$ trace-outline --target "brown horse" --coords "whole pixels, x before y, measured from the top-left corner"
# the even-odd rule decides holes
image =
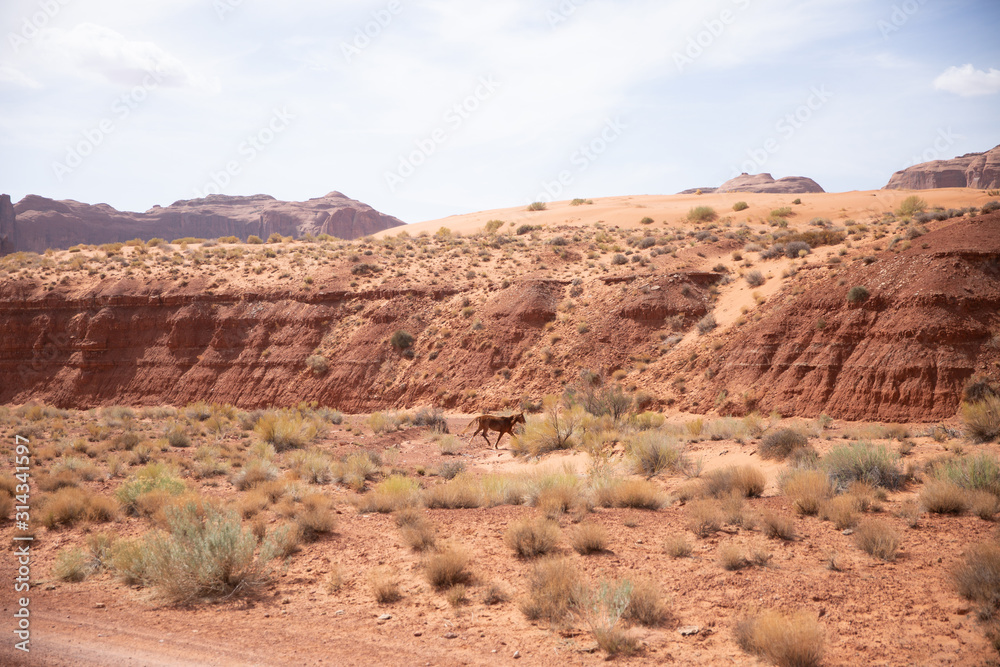
[[[513,427],[517,424],[525,424],[525,420],[523,412],[518,414],[504,417],[489,415],[481,415],[473,419],[469,424],[462,432],[463,433],[474,424],[476,425],[476,430],[471,437],[473,438],[477,435],[482,434],[488,445],[490,445],[487,433],[490,431],[498,431],[499,434],[496,442],[491,445],[496,450],[500,440],[505,433],[510,434],[513,438]]]

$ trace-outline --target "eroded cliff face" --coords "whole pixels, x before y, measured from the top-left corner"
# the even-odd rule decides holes
[[[574,287],[567,280],[525,279],[480,295],[475,319],[458,316],[464,292],[459,287],[408,286],[401,279],[376,289],[353,289],[345,285],[308,294],[289,291],[213,290],[207,279],[149,284],[136,280],[105,281],[88,289],[58,288],[47,292],[23,281],[7,281],[0,290],[0,403],[41,400],[63,406],[184,404],[198,399],[250,408],[313,401],[353,412],[428,404],[473,410],[485,406],[517,405],[521,398],[559,391],[584,368],[608,374],[629,364],[636,350],[650,348],[653,331],[675,316],[688,327],[707,311],[708,287],[718,276],[674,274],[592,282],[579,287],[594,304],[587,331],[571,331],[554,353],[550,326],[557,318],[559,304]],[[401,351],[390,344],[391,335],[402,328],[414,337],[413,347]],[[319,351],[330,366],[325,373],[314,373],[305,360]]]
[[[954,223],[914,240],[908,250],[880,253],[870,266],[860,262],[845,275],[824,279],[803,294],[778,306],[755,326],[733,336],[719,352],[718,360],[711,366],[716,378],[700,395],[706,400],[724,389],[731,399],[728,409],[737,412],[745,409],[744,395],[759,399],[759,409],[808,416],[824,413],[837,418],[891,421],[928,421],[955,416],[964,385],[975,372],[1000,376],[995,334],[1000,331],[1000,214]],[[863,302],[849,303],[846,295],[853,286],[866,286],[871,296]]]
[[[4,194],[0,196],[0,256],[14,251],[15,241],[15,212],[9,195]]]
[[[283,202],[267,195],[241,196],[211,195],[201,199],[178,201],[165,208],[157,206],[144,213],[123,212],[105,204],[90,205],[70,200],[58,201],[29,194],[12,208],[17,219],[0,218],[0,225],[10,225],[9,246],[3,246],[3,254],[18,251],[44,252],[48,248],[59,249],[81,244],[100,244],[158,237],[168,240],[186,237],[211,238],[234,236],[244,240],[252,234],[265,239],[273,233],[299,238],[308,234],[325,234],[344,239],[355,239],[403,224],[399,219],[383,214],[338,192],[332,192],[324,196],[303,202]]]
[[[983,153],[971,153],[948,160],[937,160],[919,164],[894,173],[884,189],[926,189],[956,187],[983,189],[1000,188],[1000,145],[991,150]]]

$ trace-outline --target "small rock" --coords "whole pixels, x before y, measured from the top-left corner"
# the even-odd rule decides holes
[[[378,617],[378,620],[382,621],[386,621],[392,619],[392,615],[390,614],[383,614]]]
[[[848,535],[852,535],[854,533],[854,529],[850,528],[848,528],[844,530],[843,529],[842,534],[846,536]]]
[[[458,637],[457,633],[449,632],[443,635],[443,637],[447,639],[453,639]]]
[[[514,652],[513,657],[515,659],[519,659],[521,656],[520,651],[518,650]]]
[[[105,603],[101,602],[99,602],[95,604],[95,608],[101,609],[106,607]]]
[[[45,586],[44,590],[50,591],[56,589],[56,586],[53,584],[49,584]]]
[[[684,626],[679,629],[679,633],[683,636],[688,636],[698,634],[701,630],[700,626]]]
[[[415,631],[413,634],[414,637],[418,637],[422,636],[422,631]]]
[[[335,612],[335,615],[340,616],[340,615],[344,615],[345,611],[343,610],[339,610]]]

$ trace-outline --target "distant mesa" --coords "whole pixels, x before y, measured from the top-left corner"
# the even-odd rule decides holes
[[[744,192],[751,193],[801,194],[806,193],[821,193],[825,192],[821,186],[810,178],[797,176],[784,177],[776,180],[768,172],[754,175],[743,173],[738,176],[727,181],[717,188],[698,188],[685,190],[678,194],[695,194],[700,190],[703,194],[714,193]]]
[[[0,254],[21,251],[44,252],[47,248],[59,249],[81,244],[100,244],[158,237],[168,240],[186,237],[211,238],[234,236],[244,240],[252,234],[265,239],[273,233],[296,237],[325,234],[344,239],[354,239],[404,224],[400,219],[384,214],[361,202],[351,199],[339,192],[332,192],[324,196],[301,202],[280,201],[271,196],[261,194],[249,196],[210,195],[203,198],[177,201],[167,207],[155,206],[144,213],[120,211],[104,203],[92,205],[70,200],[54,200],[30,194],[12,206],[9,195],[0,195]]]
[[[903,170],[895,172],[884,189],[906,189],[913,190],[958,187],[980,189],[993,189],[1000,188],[1000,145],[991,150],[979,153],[970,153],[948,160],[936,160],[918,164]]]

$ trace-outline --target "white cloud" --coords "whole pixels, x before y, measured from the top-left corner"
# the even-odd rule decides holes
[[[1000,70],[990,68],[988,72],[975,69],[972,64],[966,64],[960,67],[952,66],[934,80],[934,87],[949,92],[965,97],[1000,93]]]
[[[0,63],[0,84],[9,84],[24,88],[36,89],[41,88],[41,84],[8,64]]]
[[[160,83],[165,86],[186,87],[210,90],[216,88],[217,84],[187,67],[180,60],[151,41],[131,40],[113,29],[92,23],[82,23],[71,29],[54,28],[43,30],[39,36],[40,45],[49,59],[71,63],[79,73],[86,75],[97,75],[117,84],[133,85],[141,83],[148,74],[154,72],[161,77]]]

